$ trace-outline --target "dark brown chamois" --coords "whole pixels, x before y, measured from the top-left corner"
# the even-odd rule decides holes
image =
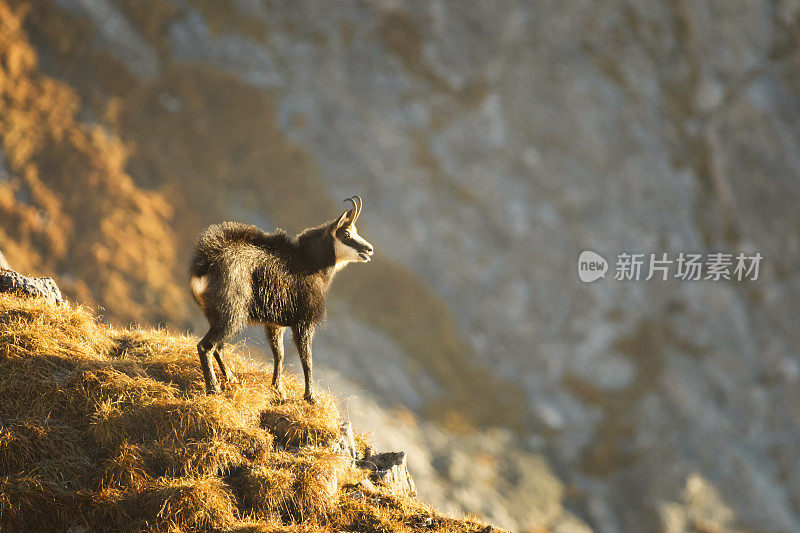
[[[250,322],[262,323],[274,357],[274,369],[272,385],[282,399],[286,396],[281,381],[283,361],[283,337],[286,327],[290,328],[299,353],[305,376],[305,400],[314,403],[312,376],[312,340],[315,326],[324,319],[327,291],[336,272],[349,262],[371,260],[373,246],[358,235],[355,225],[362,208],[361,198],[357,195],[345,200],[354,206],[333,221],[305,230],[292,239],[280,230],[270,235],[256,227],[234,222],[226,222],[208,227],[198,239],[190,268],[192,292],[209,323],[209,330],[198,344],[198,351],[208,393],[221,392],[220,384],[216,377],[211,358],[212,352],[228,383],[238,382],[221,355],[224,342]]]

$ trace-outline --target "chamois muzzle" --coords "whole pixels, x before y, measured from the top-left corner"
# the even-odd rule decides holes
[[[369,262],[373,254],[374,250],[371,244],[356,234],[356,238],[350,244],[357,252],[360,259],[365,262]]]
[[[363,252],[359,252],[359,257],[365,262],[369,262],[371,259],[373,252],[371,248],[370,247],[369,251]]]

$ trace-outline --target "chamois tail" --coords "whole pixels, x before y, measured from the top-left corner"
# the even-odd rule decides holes
[[[196,243],[190,266],[190,287],[197,302],[203,306],[203,294],[206,290],[208,285],[208,275],[213,266],[220,258],[227,247],[236,242],[246,241],[263,232],[254,226],[231,222],[212,225],[205,230]]]

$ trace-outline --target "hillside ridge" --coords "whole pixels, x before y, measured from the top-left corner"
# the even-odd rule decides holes
[[[104,324],[87,308],[5,293],[0,295],[0,529],[12,531],[226,531],[497,531],[476,519],[451,519],[417,501],[397,484],[381,482],[363,461],[354,461],[353,455],[369,459],[370,450],[363,436],[350,437],[350,453],[342,441],[342,420],[334,396],[323,392],[314,406],[302,401],[302,382],[287,375],[287,400],[281,401],[270,389],[271,370],[231,352],[225,355],[241,383],[218,395],[206,395],[196,356],[196,338],[157,329],[115,329]]]

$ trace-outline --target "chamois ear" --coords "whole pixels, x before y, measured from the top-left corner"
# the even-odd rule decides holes
[[[334,233],[348,222],[350,212],[349,211],[345,211],[334,224],[332,230]]]

